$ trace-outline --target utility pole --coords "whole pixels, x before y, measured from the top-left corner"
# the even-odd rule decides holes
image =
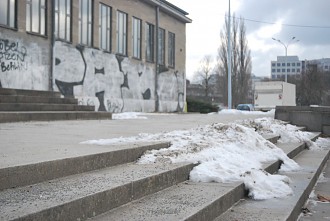
[[[231,19],[230,4],[230,0],[229,1],[229,6],[228,23],[228,46],[227,44],[228,57],[227,61],[228,65],[228,109],[231,109],[232,107],[232,96],[231,79],[231,39],[230,35],[231,31]]]

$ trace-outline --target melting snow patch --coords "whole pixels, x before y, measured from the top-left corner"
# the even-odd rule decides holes
[[[147,117],[143,116],[139,116],[143,114],[139,112],[124,112],[122,113],[114,113],[112,116],[112,118],[117,120],[128,119],[147,119]]]
[[[89,144],[106,145],[131,142],[148,141],[165,141],[173,143],[169,148],[147,151],[138,161],[139,164],[145,164],[158,162],[167,163],[176,163],[183,162],[200,163],[190,172],[190,179],[195,182],[227,182],[242,181],[249,190],[249,196],[254,199],[258,200],[279,197],[284,197],[293,193],[288,184],[290,181],[287,176],[277,175],[272,175],[262,170],[262,164],[266,162],[277,160],[283,161],[281,171],[292,171],[300,169],[299,165],[291,159],[279,148],[262,137],[261,134],[268,133],[280,134],[283,142],[290,138],[296,141],[308,141],[308,132],[304,132],[298,131],[298,128],[280,121],[269,118],[261,118],[254,120],[246,120],[228,124],[215,123],[211,125],[201,126],[187,130],[182,130],[153,134],[142,134],[133,137],[85,141],[84,143]]]

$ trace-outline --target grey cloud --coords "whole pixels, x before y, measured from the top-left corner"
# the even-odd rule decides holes
[[[236,10],[236,16],[241,16],[245,18],[269,22],[276,22],[282,18],[284,24],[290,24],[312,26],[330,26],[330,15],[329,11],[330,7],[330,0],[317,0],[319,1],[311,0],[269,0],[265,1],[257,0],[241,0],[241,6],[237,12]],[[281,32],[276,37],[282,39],[288,39],[292,36],[296,36],[304,45],[329,45],[330,28],[302,28],[298,27],[282,26],[283,28]],[[258,30],[266,24],[246,21],[247,32],[250,33]]]

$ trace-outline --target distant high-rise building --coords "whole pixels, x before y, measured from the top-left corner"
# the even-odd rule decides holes
[[[298,57],[299,56],[277,56],[277,60],[275,61],[271,61],[271,77],[272,79],[276,79],[281,78],[287,74],[287,76],[291,76],[301,74],[303,70],[304,65],[304,61],[300,61]]]

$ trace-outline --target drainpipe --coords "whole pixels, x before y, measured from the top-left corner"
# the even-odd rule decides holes
[[[53,84],[53,80],[55,64],[55,1],[51,1],[52,3],[51,8],[52,6],[51,15],[51,61],[50,63],[51,69],[49,77],[49,89],[50,91],[54,91]]]
[[[156,6],[156,37],[155,41],[156,53],[156,60],[155,64],[156,68],[155,79],[155,112],[159,112],[159,103],[158,86],[158,82],[159,68],[158,53],[159,55],[158,45],[158,41],[159,33],[158,35],[159,25],[159,6]]]

